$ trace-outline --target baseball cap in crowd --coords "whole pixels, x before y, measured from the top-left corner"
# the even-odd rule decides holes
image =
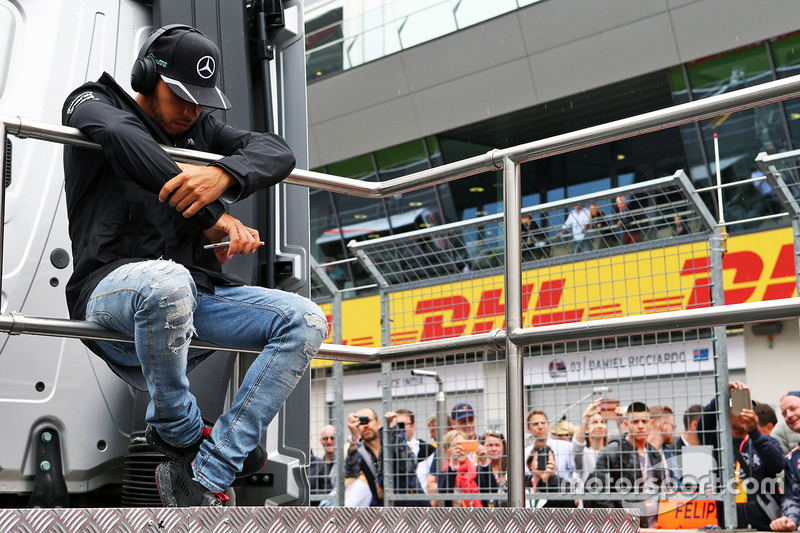
[[[206,107],[222,109],[229,109],[231,104],[227,97],[216,87],[220,65],[220,50],[215,43],[200,32],[180,29],[164,33],[150,46],[149,52],[153,57],[156,64],[157,71],[161,78],[180,99]]]
[[[474,417],[474,412],[472,406],[466,403],[460,403],[453,407],[452,412],[451,418],[455,421],[463,419],[469,417]]]

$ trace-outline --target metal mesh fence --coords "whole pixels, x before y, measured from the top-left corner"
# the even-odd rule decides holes
[[[680,480],[684,469],[718,500],[722,476],[716,461],[722,450],[716,443],[692,449],[694,460],[683,465],[669,449],[694,438],[696,414],[718,394],[715,374],[720,358],[729,362],[725,332],[717,328],[533,346],[526,349],[523,379],[526,397],[525,487],[528,506],[593,506],[609,500],[636,506],[653,495],[612,484],[639,468],[646,478]],[[673,176],[597,194],[547,204],[522,210],[523,328],[710,306],[714,302],[712,276],[716,242],[714,221],[681,171]],[[347,424],[350,413],[380,419],[383,447],[384,503],[504,506],[507,470],[505,353],[489,351],[382,365],[381,369],[348,370],[337,380],[331,367],[314,375],[324,382],[327,416],[320,411],[317,426],[324,420],[344,429],[338,450],[349,448],[347,439],[371,430]],[[396,345],[504,329],[504,227],[499,215],[349,245],[381,288],[383,345]],[[398,446],[387,445],[398,434],[384,414],[399,412],[406,434],[403,440],[415,454],[411,462]],[[599,452],[611,442],[624,449],[607,464],[598,471]],[[348,487],[343,502],[348,505],[366,504],[376,494],[367,494]],[[624,442],[652,446],[644,463],[630,463],[635,453]],[[336,390],[341,390],[341,414],[333,415]],[[741,354],[740,341],[732,340],[733,353]],[[314,393],[323,394],[321,382]],[[688,489],[678,483],[674,491]]]
[[[649,187],[636,186],[620,188],[601,196],[591,195],[523,209],[521,222],[523,237],[521,244],[523,261],[539,268],[572,262],[576,259],[619,254],[623,247],[634,246],[628,250],[658,247],[710,230],[708,219],[687,196],[682,173],[672,177],[653,181]],[[382,280],[385,286],[395,286],[435,280],[440,283],[450,277],[460,281],[467,277],[482,277],[501,270],[504,260],[505,235],[501,214],[463,222],[444,225],[394,236],[353,243],[349,246],[362,258],[369,271]]]
[[[759,154],[756,160],[761,171],[765,175],[766,183],[761,185],[760,189],[769,201],[780,202],[787,209],[795,220],[800,214],[800,209],[797,204],[800,197],[800,151],[796,150],[783,153],[770,155],[763,153]]]

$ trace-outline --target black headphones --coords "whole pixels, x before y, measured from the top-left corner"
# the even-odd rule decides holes
[[[163,34],[171,31],[180,29],[194,32],[205,35],[195,28],[184,24],[172,24],[160,28],[152,33],[144,43],[141,48],[131,70],[131,88],[136,92],[145,95],[151,94],[155,89],[158,79],[158,74],[154,56],[147,53],[155,41]]]

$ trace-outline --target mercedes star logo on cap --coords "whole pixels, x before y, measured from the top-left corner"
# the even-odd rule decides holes
[[[210,56],[204,56],[197,62],[197,71],[198,75],[204,79],[210,78],[214,75],[215,69],[215,63],[214,59]]]

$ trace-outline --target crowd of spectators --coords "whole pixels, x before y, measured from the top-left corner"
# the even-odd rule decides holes
[[[611,213],[607,213],[596,203],[591,203],[587,209],[581,204],[576,204],[566,215],[557,232],[553,235],[554,239],[562,238],[569,234],[573,242],[572,252],[576,253],[614,246],[634,244],[643,240],[643,234],[648,230],[658,230],[662,228],[669,231],[661,232],[662,236],[680,236],[689,234],[689,229],[679,214],[661,214],[647,211],[647,200],[633,198],[629,200],[627,196],[618,196],[607,206]],[[534,229],[539,231],[539,225],[530,221],[530,215],[523,219],[523,251],[532,246],[529,235]],[[530,259],[534,257],[526,257],[523,253],[523,259]]]
[[[682,431],[677,431],[674,411],[668,406],[649,406],[637,400],[621,408],[617,401],[601,398],[589,403],[576,426],[563,418],[551,424],[546,411],[534,408],[526,414],[526,427],[530,440],[524,451],[526,500],[538,507],[632,507],[640,509],[644,526],[654,526],[658,517],[658,498],[626,498],[626,494],[657,493],[667,491],[701,492],[712,487],[722,459],[721,451],[729,445],[734,454],[734,479],[726,486],[735,492],[737,527],[779,531],[795,531],[800,521],[800,394],[792,391],[780,399],[781,420],[769,405],[757,402],[730,413],[732,442],[721,442],[717,424],[719,409],[713,397],[707,405],[693,404],[682,414]],[[478,420],[471,404],[459,403],[450,410],[446,428],[438,428],[433,414],[427,420],[429,442],[417,437],[414,412],[403,409],[380,416],[367,407],[347,416],[348,439],[343,448],[334,444],[335,427],[323,426],[320,441],[324,455],[312,457],[308,471],[312,494],[327,494],[322,506],[335,501],[335,457],[338,449],[344,462],[346,506],[383,506],[384,465],[383,454],[390,449],[391,481],[396,498],[393,505],[486,507],[506,505],[502,494],[507,491],[507,444],[503,434],[495,429],[477,435]],[[696,477],[697,455],[707,456],[711,467],[705,480]],[[734,380],[729,386],[731,391],[748,389],[745,384]],[[723,507],[717,507],[720,525],[724,519]],[[785,495],[779,490],[781,475],[785,481]],[[591,491],[601,497],[584,498]]]

